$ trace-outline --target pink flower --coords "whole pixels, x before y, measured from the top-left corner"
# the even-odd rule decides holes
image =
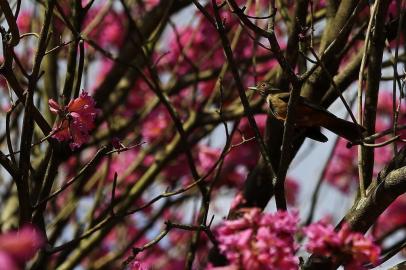
[[[6,252],[2,251],[0,251],[0,270],[19,270],[21,269],[11,256],[9,256]]]
[[[297,196],[299,192],[300,186],[298,182],[289,177],[288,177],[285,182],[286,198],[288,204],[291,205],[295,205],[297,201]]]
[[[298,269],[299,259],[294,255],[298,247],[294,240],[294,235],[297,230],[298,218],[298,213],[278,212],[274,214],[269,214],[261,213],[260,209],[256,208],[247,208],[240,210],[244,215],[240,218],[235,220],[225,221],[223,225],[217,230],[220,250],[230,262],[229,269],[246,269],[259,270],[284,269],[288,270],[293,269]]]
[[[138,261],[134,261],[131,267],[131,270],[146,270],[146,268]]]
[[[340,240],[337,234],[334,230],[334,227],[330,224],[328,224],[323,220],[316,223],[314,223],[307,227],[303,229],[304,232],[308,239],[306,247],[308,251],[318,255],[331,256],[335,250],[335,249],[339,248]]]
[[[205,174],[214,166],[220,155],[220,150],[216,148],[212,148],[205,145],[199,145],[198,150],[197,148],[198,154],[198,158],[197,163],[203,174]]]
[[[190,72],[194,72],[195,68],[206,69],[218,68],[222,66],[224,61],[224,56],[222,48],[218,41],[218,36],[215,30],[210,23],[201,13],[196,13],[195,18],[196,24],[181,27],[174,33],[170,36],[167,48],[170,53],[164,60],[167,68],[173,70],[173,72],[179,75],[184,75]],[[252,40],[246,33],[242,33],[238,40],[238,44],[235,48],[234,53],[237,59],[248,58],[253,55],[254,49]],[[235,28],[239,25],[237,20],[230,10],[225,9],[221,9],[220,14],[228,31]],[[209,13],[213,14],[213,10],[211,4],[207,4],[206,8]],[[261,49],[255,49],[256,52]]]
[[[380,247],[374,243],[372,238],[364,235],[358,232],[352,232],[348,224],[345,223],[337,233],[331,224],[327,224],[325,221],[321,221],[304,228],[303,230],[308,239],[306,247],[308,251],[318,255],[332,257],[333,261],[339,256],[346,258],[345,267],[347,269],[361,269],[363,263],[370,262],[375,264],[378,262],[380,251]]]
[[[144,121],[141,131],[141,133],[143,137],[146,141],[151,142],[157,139],[157,138],[168,137],[166,136],[169,135],[164,132],[170,130],[168,129],[167,128],[170,122],[170,118],[169,114],[166,109],[162,107],[159,107],[153,111],[148,115]]]
[[[139,110],[142,109],[145,104],[148,104],[153,97],[153,93],[150,88],[146,82],[142,80],[138,80],[130,91],[130,92],[126,101],[125,112],[124,112],[126,116],[130,116],[132,115]]]
[[[239,192],[234,198],[231,205],[230,210],[231,212],[231,210],[235,210],[240,206],[245,204],[246,202],[246,198],[245,200],[244,196],[242,192]]]
[[[36,253],[40,247],[44,245],[44,240],[38,231],[32,227],[28,226],[24,226],[20,231],[7,233],[0,236],[0,270],[18,270],[23,268],[24,263],[33,257]]]
[[[111,8],[103,18],[103,20],[95,27],[92,30],[89,34],[89,37],[96,41],[99,45],[103,47],[107,47],[111,46],[116,47],[121,45],[123,41],[125,32],[125,25],[124,21],[125,15]],[[89,25],[100,12],[104,8],[100,5],[89,10],[85,19],[84,25]]]
[[[52,99],[49,100],[50,111],[55,114],[59,115],[60,119],[55,125],[53,130],[54,134],[51,136],[59,141],[71,141],[70,148],[73,150],[89,140],[89,131],[93,129],[96,116],[99,110],[95,108],[95,103],[92,97],[89,96],[86,91],[81,93],[80,97],[70,101],[68,105],[62,108],[57,102]]]
[[[132,182],[139,178],[142,172],[141,170],[137,170],[131,169],[135,160],[136,160],[139,154],[139,149],[134,148],[129,150],[121,152],[119,155],[114,156],[111,160],[110,166],[107,178],[109,181],[113,181],[115,172],[124,180],[128,182]],[[151,166],[154,161],[153,157],[151,155],[147,155],[147,156],[143,158],[142,165],[146,167]]]
[[[32,22],[32,11],[26,10],[24,10],[20,12],[17,19],[17,25],[19,29],[20,32],[25,33],[29,32],[30,30],[30,26]]]

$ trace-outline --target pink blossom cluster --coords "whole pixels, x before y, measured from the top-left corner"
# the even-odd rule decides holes
[[[92,97],[86,92],[82,92],[78,98],[70,101],[67,105],[63,107],[54,100],[52,99],[49,100],[49,107],[51,112],[59,116],[59,120],[55,124],[52,137],[60,141],[70,141],[69,147],[73,150],[78,148],[89,140],[89,133],[94,127],[94,122],[99,110],[95,107],[95,103]]]
[[[165,131],[171,122],[171,119],[167,109],[160,105],[159,107],[152,111],[145,119],[142,124],[141,134],[144,140],[148,142],[152,142],[158,139],[163,139],[161,138],[169,139],[168,137],[172,134],[166,134]]]
[[[131,270],[147,270],[143,265],[142,263],[138,261],[134,261],[131,266]]]
[[[123,42],[126,31],[126,25],[125,23],[126,17],[123,11],[118,9],[113,5],[106,10],[106,5],[109,4],[105,1],[94,1],[85,15],[83,22],[81,26],[83,31],[92,23],[92,27],[87,36],[89,38],[100,46],[107,49],[118,48]],[[60,1],[59,5],[63,11],[66,17],[72,16],[72,12],[73,10],[69,1]],[[56,16],[54,26],[57,32],[63,35],[66,28],[65,22]],[[22,29],[26,29],[25,25],[29,25],[29,21],[32,17],[24,11],[21,18],[21,23]],[[81,4],[85,6],[91,2],[88,0],[83,0]]]
[[[122,30],[125,29],[125,21],[126,15],[122,12],[117,11],[113,8],[112,7],[103,17],[100,23],[95,26],[89,34],[89,37],[93,40],[100,46],[104,48],[107,47],[112,47],[116,48],[120,46],[124,39],[125,31]],[[90,24],[98,15],[103,9],[103,5],[96,5],[89,10],[84,21],[84,27]]]
[[[313,254],[330,257],[334,260],[339,256],[347,261],[344,262],[346,270],[351,270],[364,269],[361,264],[370,262],[374,264],[378,263],[380,252],[380,247],[373,242],[372,237],[363,235],[363,234],[356,232],[352,232],[348,224],[344,223],[340,229],[337,232],[332,225],[323,221],[319,221],[303,229],[304,232],[308,239],[306,249]]]
[[[263,213],[257,208],[243,208],[241,212],[241,217],[234,220],[225,221],[217,230],[220,251],[226,256],[229,265],[222,267],[214,267],[209,264],[208,269],[218,270],[245,269],[259,270],[266,269],[299,269],[299,258],[295,255],[300,246],[295,240],[294,235],[301,232],[307,237],[306,250],[315,255],[330,257],[335,262],[343,263],[346,270],[352,270],[363,269],[362,264],[370,262],[374,264],[378,263],[380,252],[380,247],[374,243],[372,237],[356,232],[352,232],[348,224],[343,224],[339,230],[335,231],[334,227],[325,221],[319,221],[301,229],[298,226],[299,219],[297,211],[287,212],[279,211],[273,214]]]
[[[24,269],[25,263],[33,257],[36,253],[45,243],[43,238],[37,230],[30,226],[26,226],[15,232],[10,232],[0,235],[0,270],[20,270]]]
[[[121,189],[126,187],[125,184],[133,183],[139,179],[143,172],[143,168],[147,168],[152,165],[155,160],[152,155],[147,155],[143,157],[140,166],[142,168],[135,169],[131,169],[133,165],[139,158],[140,152],[140,148],[135,148],[118,153],[118,155],[114,155],[109,162],[110,164],[108,173],[107,178],[109,181],[113,181],[115,172],[119,175],[119,179],[123,179],[124,183],[120,183],[117,187],[117,194],[120,194],[122,190]]]
[[[30,31],[30,28],[32,24],[32,13],[34,13],[30,10],[22,10],[19,14],[16,22],[20,32],[22,33],[26,33]]]
[[[168,67],[175,67],[177,75],[183,75],[190,72],[193,72],[194,64],[198,64],[200,69],[205,69],[219,67],[224,63],[224,56],[221,45],[218,41],[218,36],[213,27],[202,14],[198,13],[197,12],[196,17],[198,20],[197,26],[187,26],[177,30],[177,32],[173,34],[169,42],[169,55],[163,59]],[[235,18],[228,13],[224,13],[221,15],[229,15],[224,17],[228,24],[236,25],[237,21]],[[210,62],[206,60],[210,58]]]
[[[198,71],[202,71],[221,68],[225,62],[225,57],[218,34],[215,28],[200,12],[196,12],[195,18],[191,24],[176,28],[170,37],[161,54],[164,55],[160,64],[161,70],[169,72],[177,77],[181,77],[187,74],[192,74]],[[269,51],[260,46],[256,46],[250,36],[245,31],[233,37],[240,25],[238,19],[227,6],[223,6],[219,11],[230,40],[235,39],[236,44],[233,50],[235,59],[242,62],[252,58],[254,55],[258,57],[268,55]],[[259,80],[276,65],[276,61],[272,59],[258,62],[254,68],[249,64],[242,80],[248,85],[246,86],[255,84],[255,79]],[[216,80],[202,80],[197,85],[197,101],[206,99],[212,94],[216,84]],[[267,1],[256,1],[245,11],[252,15],[255,15],[255,6],[258,5],[257,10],[266,10],[268,5]],[[230,73],[223,74],[222,81],[223,87],[228,88],[233,87],[234,82]],[[204,7],[208,13],[213,14],[213,8],[211,3],[207,3]],[[241,5],[246,5],[247,1],[235,1]],[[259,20],[260,21],[256,22],[260,24],[264,22]],[[280,44],[282,48],[286,44]]]
[[[235,220],[225,221],[223,225],[217,230],[218,238],[220,243],[219,247],[221,251],[227,258],[231,266],[237,269],[251,269],[255,270],[264,269],[284,269],[289,270],[298,268],[299,259],[295,254],[299,246],[294,242],[294,235],[297,231],[298,220],[298,213],[278,212],[274,214],[262,214],[260,209],[256,208],[250,209],[243,209],[243,213],[241,218]]]

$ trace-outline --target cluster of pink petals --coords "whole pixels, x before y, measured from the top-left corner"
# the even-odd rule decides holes
[[[44,245],[44,240],[38,231],[32,227],[26,226],[17,232],[11,232],[1,235],[0,236],[0,270],[19,270],[24,269],[24,264],[34,256],[40,247]]]
[[[286,200],[288,204],[289,205],[293,206],[296,205],[297,201],[297,197],[299,193],[300,189],[300,186],[298,182],[292,178],[291,177],[287,177],[285,181]]]
[[[372,238],[357,232],[352,232],[348,224],[343,224],[339,231],[335,231],[333,226],[323,221],[321,221],[304,228],[303,230],[308,239],[306,249],[313,254],[329,257],[334,256],[341,256],[342,258],[346,258],[345,269],[349,270],[364,269],[361,264],[370,262],[374,264],[378,263],[380,251],[380,247],[373,242]]]
[[[102,47],[117,47],[121,45],[124,39],[125,31],[122,30],[125,28],[125,15],[121,12],[119,12],[111,8],[103,18],[103,20],[89,33],[89,37],[95,41]],[[103,7],[102,5],[98,5],[89,10],[85,19],[84,26],[90,24],[99,13],[102,12]]]
[[[294,238],[295,233],[303,231],[308,240],[305,247],[307,251],[316,255],[330,257],[333,261],[344,260],[344,266],[346,270],[357,270],[364,269],[362,265],[366,263],[378,264],[379,259],[380,247],[374,243],[371,236],[365,236],[360,233],[351,231],[348,224],[343,224],[339,231],[335,231],[332,225],[323,220],[299,230],[298,225],[299,219],[297,211],[290,212],[279,211],[273,214],[263,213],[257,208],[242,208],[241,217],[234,220],[225,221],[217,230],[217,238],[219,242],[219,249],[227,258],[229,265],[220,267],[216,267],[209,264],[207,269],[213,270],[250,269],[255,270],[280,269],[287,270],[299,268],[299,259],[295,254],[299,247]]]
[[[222,47],[218,40],[218,34],[209,21],[200,12],[195,14],[193,24],[188,25],[177,28],[169,38],[168,42],[163,47],[165,51],[161,53],[166,55],[161,59],[160,66],[164,69],[180,77],[191,73],[195,73],[197,69],[201,71],[209,69],[219,69],[224,63],[225,58]],[[268,54],[267,50],[260,46],[255,46],[253,41],[247,33],[242,32],[237,40],[237,44],[234,49],[234,55],[237,61],[250,59],[254,55],[259,56]],[[247,86],[255,84],[255,79],[259,79],[275,66],[276,62],[273,58],[268,61],[260,62],[253,69],[249,69],[243,80]],[[219,11],[227,32],[231,35],[239,27],[239,23],[238,19],[228,7],[224,6]],[[200,98],[206,98],[212,94],[215,84],[215,80],[200,81],[197,86],[197,101]],[[267,1],[255,1],[247,10],[249,14],[259,16],[255,12],[255,6],[259,10],[267,10]],[[232,76],[227,72],[222,79],[223,84],[225,88],[232,87],[233,82]],[[204,7],[210,14],[213,14],[213,7],[209,0]],[[240,5],[245,5],[248,3],[244,0],[235,1]]]
[[[217,162],[219,158],[221,154],[221,153],[220,149],[207,146],[202,144],[203,145],[199,145],[198,149],[197,160],[198,167],[202,174],[205,174],[215,166],[216,160]]]
[[[299,260],[295,255],[298,247],[294,240],[294,235],[297,230],[297,226],[299,219],[297,213],[279,212],[272,214],[262,214],[260,209],[256,208],[247,208],[242,210],[242,217],[235,220],[225,221],[223,225],[217,230],[220,251],[228,258],[230,264],[227,269],[248,269],[257,270],[286,269],[284,270],[298,269]],[[222,269],[220,268],[211,268],[214,269]]]
[[[72,150],[79,147],[89,140],[89,131],[93,129],[95,125],[94,124],[95,119],[99,111],[95,106],[95,102],[91,96],[89,96],[87,92],[82,92],[79,98],[71,100],[67,106],[62,107],[54,100],[50,98],[49,103],[50,111],[60,117],[59,121],[55,123],[52,137],[60,141],[71,141],[69,145]]]
[[[21,33],[26,33],[30,31],[30,27],[32,23],[32,11],[28,10],[22,10],[19,14],[17,20],[17,25]]]
[[[144,140],[148,142],[152,142],[160,138],[165,138],[170,134],[164,134],[170,124],[171,120],[170,116],[167,110],[163,107],[159,107],[154,110],[147,116],[142,125],[141,133]]]
[[[139,149],[135,148],[130,150],[124,151],[119,154],[112,157],[108,174],[107,178],[109,181],[113,181],[115,172],[121,177],[125,177],[122,179],[128,182],[134,181],[139,178],[143,171],[138,170],[132,171],[131,174],[128,174],[128,169],[133,166],[134,160],[136,160],[139,155]],[[154,161],[153,155],[148,155],[143,158],[142,165],[146,167],[151,166]],[[123,146],[118,146],[121,147]]]
[[[131,270],[146,270],[146,268],[138,261],[134,261],[131,267]]]

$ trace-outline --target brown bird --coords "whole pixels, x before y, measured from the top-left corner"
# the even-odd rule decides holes
[[[293,117],[294,125],[299,128],[304,129],[304,135],[317,141],[324,142],[328,141],[327,137],[320,132],[320,127],[324,127],[339,136],[344,138],[354,144],[359,144],[363,138],[363,132],[366,130],[361,126],[352,122],[339,118],[322,107],[301,96],[300,96],[297,102]],[[249,87],[249,89],[259,92],[263,96],[265,97],[270,111],[275,118],[281,121],[285,121],[287,114],[287,107],[290,95],[290,93],[273,87],[268,82],[261,82],[255,87]]]

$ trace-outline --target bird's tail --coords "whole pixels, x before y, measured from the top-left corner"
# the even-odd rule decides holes
[[[326,121],[324,122],[322,126],[339,136],[344,138],[352,143],[357,144],[363,139],[363,133],[365,130],[365,128],[359,125],[352,122],[341,119],[337,117],[331,117]]]

